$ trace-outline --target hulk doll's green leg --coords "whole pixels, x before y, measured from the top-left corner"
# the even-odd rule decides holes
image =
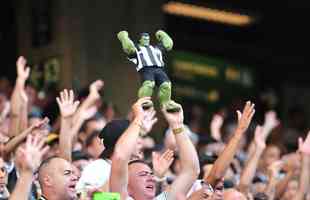
[[[171,82],[165,81],[159,87],[158,95],[161,106],[166,108],[165,109],[169,112],[177,112],[181,109],[180,108],[175,102],[171,100]]]
[[[138,92],[138,96],[139,98],[146,97],[151,97],[153,93],[153,90],[155,86],[155,82],[150,80],[145,80],[142,84],[142,85],[139,90]],[[142,106],[144,107],[142,108],[147,109],[153,106],[153,104],[151,103],[147,103]]]

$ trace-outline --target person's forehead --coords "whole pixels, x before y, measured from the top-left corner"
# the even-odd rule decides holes
[[[146,164],[145,163],[137,162],[139,163],[134,163],[130,165],[129,166],[129,170],[133,172],[137,172],[137,173],[145,171],[150,172],[152,172],[151,168]]]
[[[53,169],[55,169],[59,172],[62,172],[66,170],[72,170],[72,164],[65,160],[60,158],[56,158],[51,161],[52,162],[51,164]]]

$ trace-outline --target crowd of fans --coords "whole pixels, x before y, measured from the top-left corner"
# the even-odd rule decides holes
[[[255,104],[249,101],[245,103],[243,109],[237,110],[235,114],[236,121],[225,126],[227,134],[223,134],[225,118],[221,113],[214,114],[210,124],[210,132],[197,134],[194,123],[185,126],[182,105],[179,112],[167,112],[165,106],[156,112],[155,108],[143,109],[142,105],[151,101],[148,97],[139,99],[133,104],[127,117],[116,118],[116,111],[112,103],[102,104],[100,91],[104,89],[104,82],[100,80],[94,81],[86,92],[75,93],[70,89],[65,89],[58,94],[52,92],[39,98],[36,89],[27,83],[31,71],[24,57],[19,57],[17,61],[17,76],[13,90],[10,94],[5,87],[0,86],[0,200],[8,199],[13,200],[39,199],[44,200],[91,200],[95,194],[105,194],[118,195],[123,200],[149,200],[153,199],[186,200],[240,200],[244,199],[259,200],[310,200],[309,180],[310,176],[310,133],[296,141],[289,141],[299,148],[290,152],[277,142],[269,142],[270,135],[281,123],[275,111],[269,111],[264,114],[264,122],[260,125],[252,121],[255,114]],[[161,142],[156,142],[150,134],[160,115],[163,115],[168,127]]]

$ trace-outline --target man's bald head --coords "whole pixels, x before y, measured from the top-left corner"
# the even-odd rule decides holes
[[[38,170],[38,174],[39,182],[42,187],[43,183],[43,180],[44,176],[48,175],[52,172],[54,167],[55,167],[55,162],[56,164],[58,159],[63,159],[55,156],[53,157],[51,157],[43,161],[40,166]]]
[[[227,189],[229,190],[225,190],[224,193],[224,199],[227,200],[246,200],[246,197],[241,193],[234,189]]]
[[[44,196],[48,199],[56,195],[60,197],[64,200],[71,200],[76,198],[75,186],[77,182],[77,177],[74,173],[73,166],[71,163],[64,159],[59,157],[51,157],[42,162],[41,166],[39,168],[39,182],[42,189],[43,196]]]

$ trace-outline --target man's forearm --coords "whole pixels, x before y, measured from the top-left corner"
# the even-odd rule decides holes
[[[310,176],[309,178],[310,174],[309,170],[310,162],[310,156],[303,154],[302,155],[302,162],[300,178],[299,183],[299,187],[298,191],[293,200],[303,200],[305,195],[308,190],[309,192]]]
[[[72,118],[65,118],[61,117],[61,125],[59,137],[59,147],[60,151],[59,156],[70,162],[72,161],[71,156],[72,149],[73,145],[73,137],[71,133],[72,125]]]
[[[259,160],[262,154],[264,149],[262,148],[257,148],[257,146],[255,151],[252,155],[248,155],[250,156],[249,159],[245,165],[244,169],[242,172],[240,180],[239,187],[238,185],[239,190],[245,194],[248,190],[249,186],[250,186],[255,175],[255,174]]]
[[[128,195],[127,191],[128,181],[128,164],[130,160],[131,156],[134,151],[137,144],[138,136],[139,138],[140,126],[141,120],[136,119],[131,122],[131,123],[127,129],[122,135],[117,142],[113,155],[112,160],[112,166],[110,180],[110,188],[111,192],[117,192],[121,194],[121,199],[126,199]]]
[[[282,180],[278,182],[275,188],[275,199],[281,199],[282,196],[287,188],[289,181],[293,178],[294,174],[294,172],[292,171],[288,171],[286,175]]]
[[[185,130],[183,133],[177,134],[175,134],[176,144],[179,151],[180,160],[182,168],[181,173],[191,173],[195,175],[199,174],[200,169],[199,166],[199,160],[194,146],[188,136]]]
[[[11,106],[10,119],[11,119],[9,131],[10,137],[12,137],[20,133],[24,130],[19,129],[21,128],[22,120],[22,112],[24,112],[25,107],[24,107],[22,98],[21,97],[22,92],[24,92],[25,80],[23,80],[19,78],[17,78],[11,98]]]
[[[81,116],[82,114],[83,116],[83,112],[84,112],[90,107],[96,103],[97,99],[93,97],[90,95],[88,95],[86,99],[85,99],[77,110],[73,117],[73,122],[78,121]]]
[[[183,129],[182,133],[177,133],[175,134],[176,144],[179,151],[180,162],[181,166],[181,171],[178,175],[173,183],[169,192],[169,199],[175,199],[177,195],[177,194],[181,194],[186,195],[199,175],[200,170],[198,157],[196,151],[185,130]]]
[[[19,100],[18,99],[16,92],[13,92],[11,99],[11,107],[10,116],[9,133],[9,137],[13,137],[19,133],[20,121],[20,117],[21,105]]]
[[[17,135],[7,142],[4,147],[4,158],[6,159],[10,158],[8,157],[10,153],[14,151],[18,146],[20,144],[25,140],[27,136],[30,132],[30,129],[26,129],[26,130],[22,132],[23,133]]]
[[[128,163],[136,147],[138,138],[139,138],[139,134],[141,129],[141,120],[139,119],[134,119],[126,130],[120,138],[116,145],[115,149],[115,153],[116,157],[120,158],[122,161]]]
[[[9,199],[10,200],[28,200],[29,195],[31,191],[31,189],[33,174],[30,172],[22,172],[18,180],[14,190]]]
[[[238,149],[239,144],[242,137],[243,137],[243,133],[241,131],[237,130],[236,130],[233,137],[231,139],[227,145],[222,153],[221,153],[219,157],[215,162],[212,168],[210,173],[207,178],[206,182],[210,184],[214,187],[216,185],[217,181],[221,179],[224,175],[229,166],[233,159]]]
[[[20,117],[19,130],[20,132],[26,129],[27,129],[28,125],[28,102],[23,100],[21,100],[22,104],[21,102],[21,112]]]
[[[275,177],[270,177],[269,180],[268,184],[265,190],[265,194],[267,194],[269,198],[269,200],[271,200],[275,199],[276,184],[277,182]]]

